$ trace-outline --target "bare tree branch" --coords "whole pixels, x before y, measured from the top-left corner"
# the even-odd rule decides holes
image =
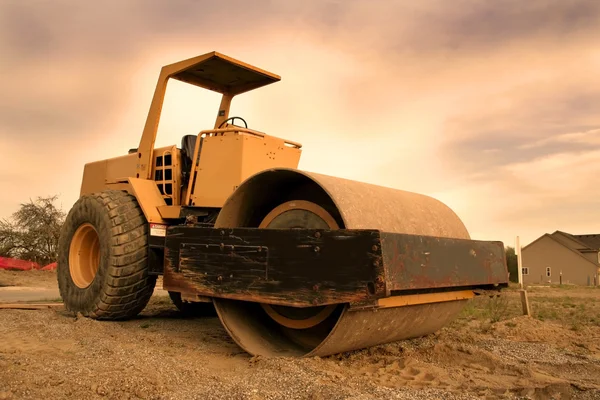
[[[21,204],[19,210],[14,213],[10,220],[0,220],[0,256],[23,259],[36,262],[43,265],[56,261],[59,235],[66,214],[54,205],[58,195],[46,197],[39,197],[26,203]]]

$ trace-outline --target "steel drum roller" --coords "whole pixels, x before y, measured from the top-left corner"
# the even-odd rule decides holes
[[[324,175],[289,169],[275,169],[259,173],[246,180],[226,202],[215,224],[217,228],[255,227],[262,228],[377,229],[389,232],[466,239],[470,239],[467,229],[455,213],[444,204],[428,196]],[[351,310],[347,304],[333,306],[309,308],[279,307],[242,301],[214,298],[215,307],[224,326],[236,343],[250,354],[266,356],[324,356],[404,339],[422,336],[436,331],[456,317],[468,300],[460,300],[359,311]]]

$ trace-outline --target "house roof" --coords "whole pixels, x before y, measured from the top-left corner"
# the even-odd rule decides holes
[[[553,237],[562,236],[563,236],[579,244],[581,246],[574,249],[578,251],[583,251],[590,250],[590,247],[585,243],[577,238],[576,235],[569,234],[569,233],[557,230],[552,235]],[[570,244],[569,243],[563,243],[569,247],[573,247],[568,245]]]
[[[591,264],[598,265],[598,263],[594,262],[586,257],[581,253],[592,251],[599,251],[598,249],[591,246],[596,244],[596,239],[600,245],[600,234],[586,235],[575,235],[569,234],[565,232],[560,231],[556,231],[552,234],[546,233],[527,245],[522,247],[521,251],[532,245],[540,240],[545,237],[547,237],[571,251],[577,254]],[[572,239],[576,242],[581,244],[583,248],[577,249],[570,246],[561,240],[557,239],[556,234],[563,235]],[[588,241],[589,245],[585,243]]]
[[[579,241],[586,245],[589,249],[593,250],[600,251],[600,234],[586,234],[582,235],[571,235]]]
[[[583,259],[592,264],[598,266],[598,264],[589,259],[582,254],[582,253],[567,245],[563,242],[557,239],[557,238],[550,234],[546,233],[537,239],[521,249],[522,251],[526,248],[532,245],[540,240],[545,237],[547,237],[572,252],[578,255]]]

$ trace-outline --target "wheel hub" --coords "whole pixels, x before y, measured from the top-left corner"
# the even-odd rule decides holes
[[[69,269],[71,277],[76,286],[83,289],[89,286],[95,278],[99,266],[100,252],[99,237],[94,227],[90,223],[85,223],[78,227],[74,234],[70,245],[69,254]]]
[[[305,201],[290,201],[280,205],[271,211],[262,221],[258,228],[285,229],[340,229],[334,218],[323,208],[311,202]],[[336,309],[336,305],[303,308],[280,306],[261,303],[263,310],[276,322],[285,327],[293,329],[306,329],[314,327],[322,322]]]

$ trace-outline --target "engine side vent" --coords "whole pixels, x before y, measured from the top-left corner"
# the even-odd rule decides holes
[[[178,170],[179,166],[178,164],[179,154],[175,153],[168,149],[169,150],[155,151],[154,164],[154,179],[156,182],[160,192],[167,205],[180,205],[179,196],[178,183],[180,174]]]

